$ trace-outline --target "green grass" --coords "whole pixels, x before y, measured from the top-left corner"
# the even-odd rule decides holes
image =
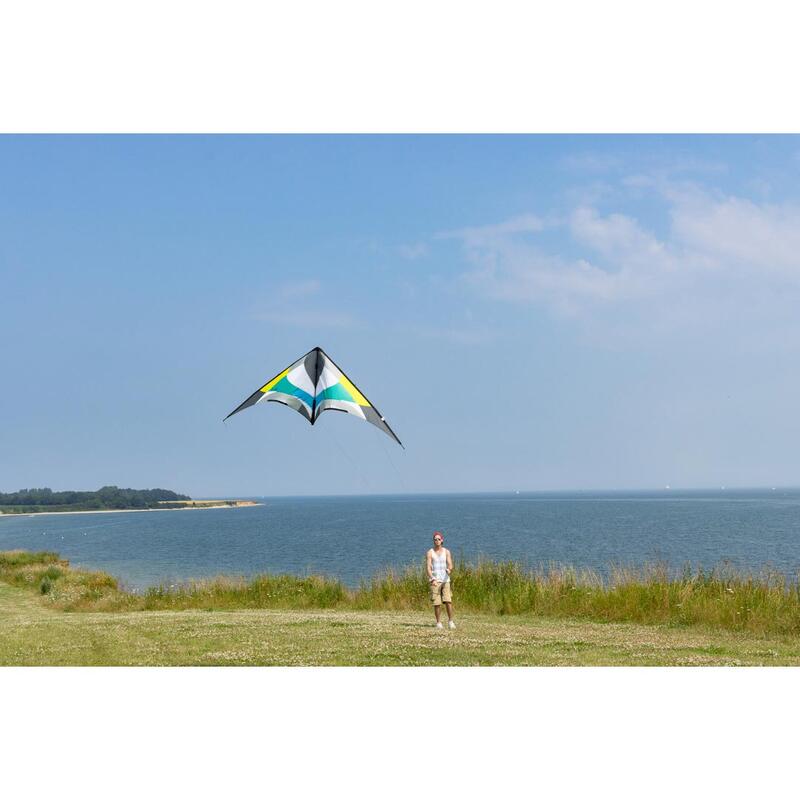
[[[197,608],[212,610],[225,610],[251,608],[331,608],[346,605],[349,598],[347,591],[340,582],[317,576],[301,578],[284,575],[260,575],[250,580],[222,577],[204,581],[193,582],[171,588],[159,587],[149,589],[141,598],[137,607],[147,610],[171,610]]]
[[[62,610],[78,610],[82,608],[101,607],[104,603],[124,605],[134,599],[120,589],[118,581],[112,576],[102,572],[72,569],[67,561],[54,552],[0,551],[0,580],[14,586],[31,589],[44,596],[51,605]]]
[[[800,665],[800,640],[796,637],[764,637],[745,633],[548,618],[544,617],[463,612],[458,614],[459,627],[454,631],[433,629],[431,610],[281,609],[246,609],[209,612],[200,609],[66,613],[55,608],[46,596],[0,582],[0,665],[202,665],[361,666],[638,665]]]
[[[260,575],[253,579],[219,578],[138,593],[123,590],[113,575],[73,568],[55,553],[0,552],[0,664],[87,664],[475,665],[667,665],[800,664],[800,596],[796,584],[776,572],[750,576],[722,567],[710,572],[687,570],[676,576],[662,566],[613,570],[607,581],[595,573],[554,566],[530,572],[512,563],[458,564],[454,573],[454,605],[459,626],[456,631],[435,631],[422,569],[378,574],[354,590],[331,578]]]
[[[591,571],[555,566],[527,572],[515,563],[484,562],[476,565],[458,564],[453,575],[454,605],[458,611],[499,616],[530,616],[685,627],[697,627],[761,635],[800,636],[800,590],[798,583],[775,571],[752,575],[723,566],[711,571],[685,569],[680,575],[673,574],[663,565],[613,569],[608,580]],[[115,578],[105,573],[73,569],[55,553],[0,552],[0,581],[37,591],[51,607],[66,611],[147,611],[160,610],[317,609],[409,611],[427,606],[427,582],[422,568],[378,574],[352,590],[337,580],[320,576],[261,575],[251,579],[222,577],[171,587],[157,587],[140,594],[123,591]]]
[[[702,626],[722,630],[791,636],[800,634],[800,586],[776,571],[755,575],[737,572],[725,566],[709,571],[685,569],[681,575],[671,574],[666,565],[650,565],[637,569],[614,568],[607,581],[593,571],[554,566],[527,572],[515,563],[486,562],[475,565],[459,564],[453,574],[454,602],[459,610],[506,616],[531,615],[609,622],[633,622],[647,625]],[[0,579],[14,586],[29,587],[42,594],[53,607],[67,611],[137,611],[198,609],[225,610],[252,608],[298,609],[413,610],[427,604],[427,581],[421,568],[385,572],[363,582],[357,589],[349,589],[337,580],[320,576],[260,575],[251,579],[222,577],[170,587],[154,587],[141,594],[123,591],[114,577],[105,573],[73,569],[55,553],[0,552]]]
[[[14,551],[0,551],[0,571],[13,570],[30,565],[37,565],[57,563],[63,563],[57,553],[46,551],[40,551],[34,552],[22,550],[16,550]]]

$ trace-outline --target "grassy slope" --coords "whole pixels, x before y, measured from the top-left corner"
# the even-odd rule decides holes
[[[56,609],[28,590],[0,583],[0,665],[677,665],[800,664],[800,639],[684,628],[552,619],[525,615],[511,617],[469,613],[461,616],[457,631],[438,631],[431,626],[431,611],[285,610],[253,609],[209,612],[200,610],[67,613]]]

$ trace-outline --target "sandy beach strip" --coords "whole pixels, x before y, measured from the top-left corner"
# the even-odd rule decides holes
[[[155,508],[133,509],[112,509],[90,510],[62,511],[26,512],[18,513],[4,513],[0,510],[0,517],[6,517],[10,518],[17,517],[55,515],[98,514],[132,513],[147,512],[178,511],[213,509],[232,509],[265,505],[254,501],[235,501],[235,505],[221,501],[219,505],[198,505],[179,508]]]

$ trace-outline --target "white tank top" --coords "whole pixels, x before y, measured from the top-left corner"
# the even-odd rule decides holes
[[[439,555],[437,555],[436,551],[432,549],[432,555],[431,562],[433,578],[439,582],[448,582],[450,578],[447,572],[447,552],[445,548],[442,548]]]

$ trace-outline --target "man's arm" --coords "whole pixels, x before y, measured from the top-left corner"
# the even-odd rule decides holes
[[[451,552],[447,548],[446,556],[447,572],[449,576],[453,568],[453,562]]]
[[[429,579],[429,583],[433,581],[432,566],[432,551],[429,549],[426,554],[426,562],[427,574]]]

